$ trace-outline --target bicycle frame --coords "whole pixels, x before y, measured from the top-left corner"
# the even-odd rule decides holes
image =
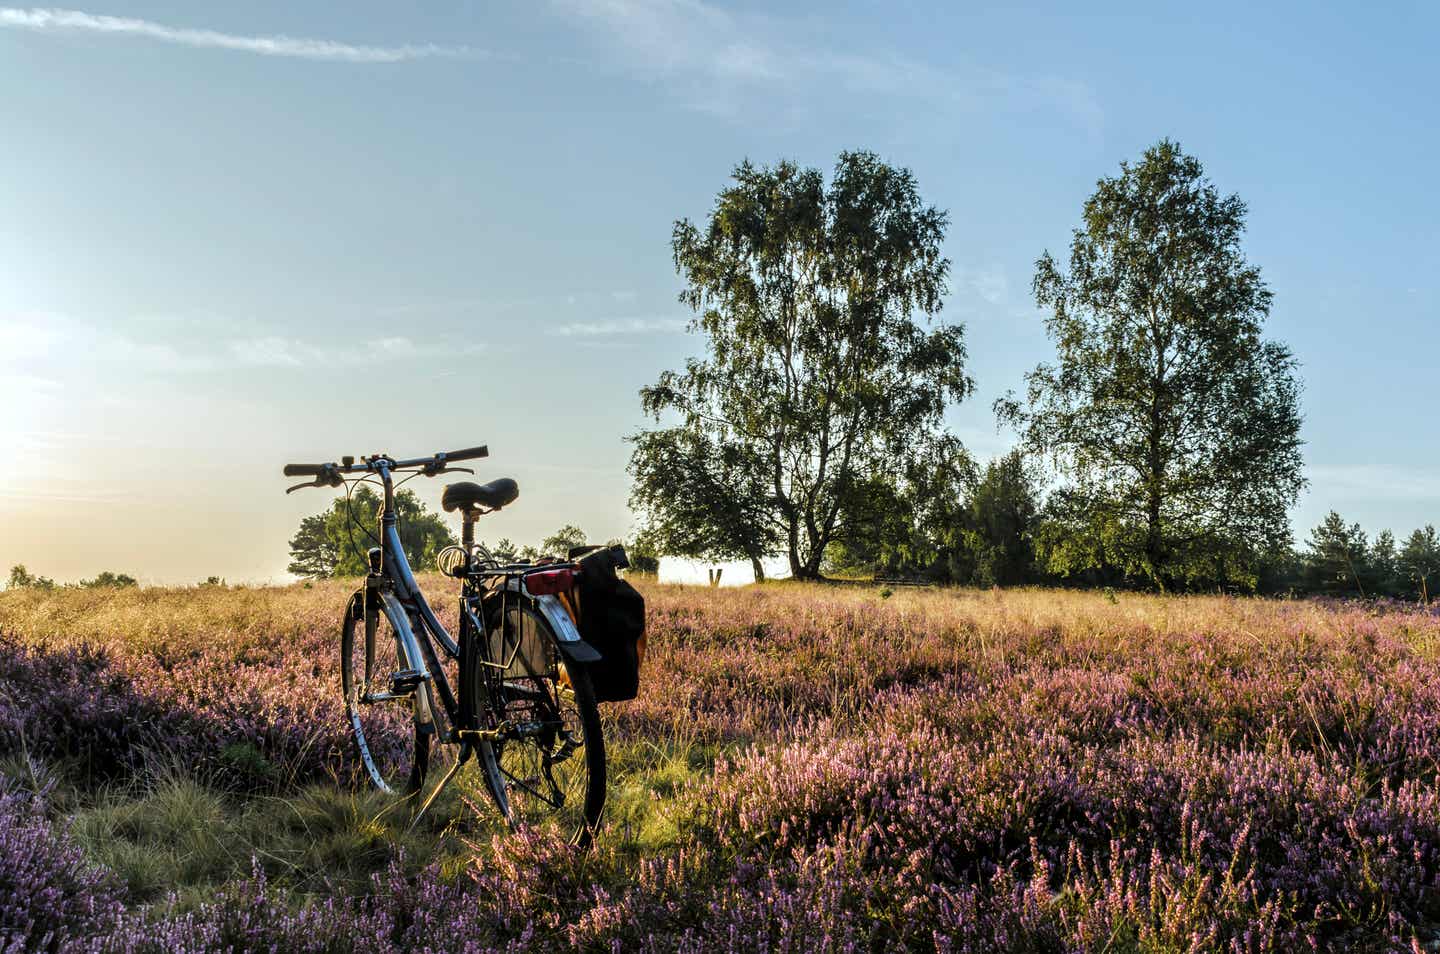
[[[370,571],[363,591],[355,595],[363,598],[362,611],[369,611],[372,599],[378,600],[377,610],[385,614],[409,668],[419,672],[417,724],[432,725],[441,743],[458,742],[463,731],[476,729],[470,703],[473,694],[461,685],[462,698],[457,700],[434,646],[437,642],[448,657],[460,663],[462,674],[470,653],[476,652],[475,640],[486,632],[471,606],[479,597],[476,580],[499,575],[520,577],[514,589],[524,592],[523,574],[508,570],[469,574],[463,580],[460,602],[458,643],[440,622],[417,583],[399,536],[392,472],[403,465],[382,458],[371,462],[384,487],[384,503],[381,515],[381,548],[370,550]],[[565,657],[576,662],[592,662],[599,655],[582,639],[569,613],[554,595],[528,596],[550,626]],[[434,694],[438,694],[447,725],[442,727],[435,722]],[[367,659],[367,683],[373,660]],[[472,541],[466,538],[467,556]]]

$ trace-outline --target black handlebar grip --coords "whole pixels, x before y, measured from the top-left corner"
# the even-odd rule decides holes
[[[283,469],[284,476],[317,476],[325,472],[325,465],[309,464],[286,464]]]
[[[461,460],[488,457],[488,447],[484,445],[450,452],[448,452],[444,455],[446,461],[457,461]]]

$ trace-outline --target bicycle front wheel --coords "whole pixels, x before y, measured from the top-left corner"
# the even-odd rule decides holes
[[[505,737],[493,746],[514,827],[557,823],[573,842],[587,845],[600,819],[605,797],[606,771],[604,743],[598,708],[588,672],[580,665],[567,665],[551,627],[528,600],[507,606],[503,619],[498,611],[492,615],[486,639],[486,668],[491,675],[478,690],[477,706],[488,706],[495,724],[501,727]]]
[[[347,717],[364,774],[380,790],[390,794],[411,795],[420,790],[428,768],[433,728],[429,721],[427,686],[418,686],[409,696],[391,693],[390,677],[393,673],[410,668],[411,663],[403,658],[395,632],[374,598],[368,599],[363,591],[354,595],[345,615],[341,643],[341,676]]]

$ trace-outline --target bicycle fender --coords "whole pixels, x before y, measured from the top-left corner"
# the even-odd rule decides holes
[[[575,642],[563,642],[559,644],[562,653],[568,661],[580,663],[591,663],[599,661],[603,658],[601,653],[583,639]]]
[[[600,653],[582,639],[569,613],[555,595],[544,595],[534,598],[535,604],[554,632],[560,649],[568,660],[581,663],[595,662],[602,658]]]

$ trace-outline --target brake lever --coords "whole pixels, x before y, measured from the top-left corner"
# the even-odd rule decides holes
[[[421,471],[425,476],[433,477],[443,473],[456,472],[462,472],[474,475],[475,471],[471,468],[457,467],[442,467],[432,470],[427,468]]]
[[[313,481],[300,483],[290,487],[286,491],[287,495],[297,490],[309,487],[321,487],[325,486],[336,487],[341,486],[344,482],[342,478],[337,474],[328,475],[322,474],[317,476]]]

